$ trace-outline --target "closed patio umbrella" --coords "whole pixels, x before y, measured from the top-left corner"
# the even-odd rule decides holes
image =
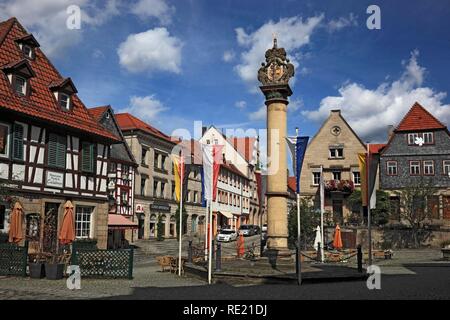
[[[9,237],[9,242],[15,243],[19,243],[23,238],[23,232],[22,228],[23,220],[23,209],[20,203],[16,202],[13,208],[13,210],[11,214],[10,224]]]
[[[335,229],[334,239],[333,243],[333,247],[336,249],[341,249],[343,246],[342,242],[341,233],[339,225],[337,225]]]
[[[316,231],[316,236],[314,242],[314,249],[317,251],[319,247],[319,243],[321,243],[321,233],[320,226],[317,226]],[[321,245],[322,247],[322,244]]]
[[[64,215],[62,224],[59,236],[59,239],[60,243],[64,245],[73,242],[75,238],[75,227],[73,209],[74,207],[71,201],[67,201],[64,205]]]

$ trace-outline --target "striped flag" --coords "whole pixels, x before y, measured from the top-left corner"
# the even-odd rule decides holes
[[[361,192],[362,202],[362,206],[365,207],[368,205],[368,191],[367,170],[367,154],[365,153],[358,153],[358,158],[360,174],[360,178],[361,182],[360,181]]]
[[[204,178],[203,180],[204,196],[206,200],[211,201],[215,201],[217,192],[217,185],[218,177],[220,169],[220,165],[222,161],[222,145],[203,145],[202,149],[203,157],[203,174]],[[211,181],[212,183],[212,190],[211,187]]]
[[[172,160],[174,168],[175,188],[175,193],[176,201],[180,203],[181,197],[181,188],[182,180],[184,177],[184,161],[182,156],[172,155]]]
[[[296,179],[296,193],[300,193],[300,178],[302,166],[306,149],[308,144],[309,138],[308,136],[300,137],[299,135],[294,137],[288,137],[286,138],[292,157],[293,171],[295,175]]]

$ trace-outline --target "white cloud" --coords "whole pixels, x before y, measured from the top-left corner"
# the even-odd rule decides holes
[[[319,108],[313,111],[303,111],[302,114],[311,120],[322,121],[328,116],[331,109],[341,109],[343,115],[356,132],[365,140],[380,141],[386,141],[387,125],[397,125],[414,103],[417,101],[442,122],[448,125],[450,121],[450,104],[444,104],[443,100],[448,96],[445,92],[437,92],[429,87],[423,86],[424,77],[426,70],[417,63],[419,52],[415,50],[408,61],[403,63],[404,71],[398,80],[390,82],[386,81],[382,83],[375,89],[367,89],[362,84],[354,83],[348,83],[339,88],[339,96],[329,96],[322,99]]]
[[[239,109],[243,109],[246,108],[247,104],[246,101],[244,101],[240,100],[242,101],[238,101],[235,103],[235,107]]]
[[[234,60],[235,56],[235,52],[231,50],[227,50],[229,51],[225,51],[223,55],[222,60],[226,62],[232,62],[230,61]]]
[[[101,50],[97,48],[98,49],[94,49],[92,53],[92,57],[95,59],[101,59],[105,58],[105,56],[102,50]]]
[[[48,56],[58,56],[66,49],[71,46],[75,45],[81,41],[83,32],[90,27],[100,25],[119,13],[118,7],[120,3],[116,0],[98,1],[91,2],[87,0],[41,0],[37,4],[35,0],[5,0],[0,3],[0,19],[5,20],[15,15],[28,31],[33,33],[40,43],[42,48]],[[66,27],[66,21],[69,16],[66,11],[70,5],[76,5],[80,7],[81,11],[81,30],[71,30]]]
[[[262,105],[257,111],[249,113],[248,116],[251,121],[261,121],[266,119],[266,117],[267,107],[264,105]]]
[[[163,71],[177,73],[181,73],[181,56],[182,42],[177,38],[170,35],[167,29],[163,27],[148,30],[144,32],[136,34],[130,34],[124,42],[120,44],[117,51],[120,59],[120,64],[129,71],[134,73],[143,72],[147,72],[151,73],[157,71]]]
[[[158,115],[164,111],[168,110],[168,108],[164,106],[162,102],[156,99],[154,95],[151,95],[142,97],[136,96],[132,96],[130,99],[129,107],[119,110],[119,112],[126,112],[130,113],[139,118],[145,121],[155,121]]]
[[[288,105],[288,112],[293,112],[297,111],[304,106],[303,101],[300,99],[293,99],[295,100],[291,100]]]
[[[166,25],[170,24],[172,21],[172,17],[175,12],[175,7],[170,5],[164,0],[140,0],[133,5],[132,6],[130,11],[140,17],[141,19],[154,18],[158,19],[161,24]]]
[[[270,21],[263,25],[258,29],[251,33],[247,33],[242,27],[235,30],[238,44],[247,49],[241,55],[241,63],[235,66],[235,70],[244,81],[251,85],[256,85],[257,71],[261,63],[265,60],[264,55],[266,50],[272,47],[273,43],[273,34],[276,34],[279,46],[285,48],[289,55],[294,66],[298,67],[298,62],[296,56],[296,51],[310,42],[310,37],[313,32],[319,25],[323,19],[323,15],[318,15],[304,20],[300,17],[296,16],[288,18],[281,18],[278,22]]]
[[[337,19],[333,19],[328,22],[327,27],[327,28],[330,33],[341,30],[342,29],[347,27],[356,26],[358,25],[357,17],[352,13],[350,13],[348,17],[341,17]]]

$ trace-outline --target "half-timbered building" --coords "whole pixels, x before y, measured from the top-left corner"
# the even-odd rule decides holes
[[[137,164],[125,140],[118,124],[111,106],[102,106],[89,109],[90,114],[104,127],[115,135],[121,138],[121,143],[112,145],[110,152],[110,159],[108,167],[108,187],[109,205],[108,228],[108,248],[122,248],[126,246],[135,239],[132,230],[137,228],[134,215],[134,191],[135,171]]]
[[[72,80],[62,76],[44,54],[35,38],[25,30],[15,17],[0,23],[0,178],[3,183],[22,204],[26,217],[26,236],[37,244],[44,244],[51,247],[55,245],[63,213],[63,204],[68,200],[73,201],[75,213],[76,238],[96,238],[99,248],[106,248],[108,227],[108,162],[111,144],[120,142],[120,138],[97,123],[77,95],[77,90]],[[4,202],[0,206],[5,221],[8,220],[9,204]],[[44,228],[45,223],[52,224],[52,228]],[[3,222],[4,232],[8,231]]]

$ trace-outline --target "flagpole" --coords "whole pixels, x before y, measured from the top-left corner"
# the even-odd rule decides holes
[[[211,189],[210,195],[211,197],[210,204],[209,221],[210,219],[209,234],[209,239],[208,246],[209,250],[208,265],[208,283],[211,284],[212,272],[212,227],[213,197],[214,199],[213,195],[214,189],[213,191],[214,170],[214,146],[212,149],[212,168],[210,185]]]
[[[209,224],[209,210],[210,200],[209,202],[206,198],[205,216],[206,220],[205,229],[205,244],[204,253],[205,261],[207,261],[208,255],[208,245],[207,247],[208,242]]]
[[[368,260],[369,266],[372,265],[372,245],[371,224],[371,217],[370,198],[369,194],[370,186],[369,188],[370,182],[370,177],[369,173],[370,163],[370,143],[368,143],[367,146],[367,159],[366,163],[367,185],[367,203],[368,223],[368,237],[369,247],[368,252],[369,256]]]
[[[321,261],[323,264],[324,260],[324,222],[323,218],[324,212],[324,203],[325,199],[324,192],[324,183],[325,181],[323,175],[323,165],[321,165],[321,179],[320,184],[321,182],[320,188],[320,192],[321,210],[320,208],[321,214],[321,219],[320,217],[321,223],[321,247],[320,245],[321,253]]]
[[[297,212],[297,264],[297,275],[298,285],[301,285],[302,278],[301,275],[301,233],[300,204],[300,193],[298,192],[299,188],[299,186],[297,186],[296,190]],[[296,128],[296,153],[298,157],[298,148],[299,130],[300,129]],[[296,176],[299,171],[299,170],[296,166],[296,172],[293,172]],[[296,180],[299,184],[300,180],[299,182],[300,177],[297,177]],[[295,161],[297,166],[297,160],[296,158],[292,160]]]
[[[180,210],[179,217],[179,249],[178,270],[178,275],[181,276],[181,263],[182,243],[182,219],[183,203],[183,199],[184,169],[184,163],[183,154],[181,151],[180,166],[180,205],[179,212]]]

